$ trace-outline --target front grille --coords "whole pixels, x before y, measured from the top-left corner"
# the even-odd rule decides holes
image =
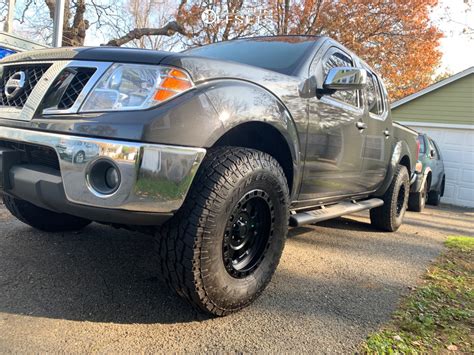
[[[66,89],[59,102],[57,107],[62,110],[71,108],[84,88],[87,83],[95,72],[96,68],[77,68],[72,74],[74,76]]]
[[[30,64],[26,65],[18,65],[4,66],[0,79],[0,106],[4,106],[22,108],[26,102],[33,89],[51,64]],[[25,72],[25,83],[23,88],[14,96],[8,99],[5,93],[5,87],[9,79],[18,72]]]
[[[60,170],[59,160],[57,155],[53,148],[29,144],[20,143],[7,141],[0,141],[0,147],[2,147],[16,150],[22,152],[22,164],[31,164],[43,166],[48,167],[54,169],[58,171]]]

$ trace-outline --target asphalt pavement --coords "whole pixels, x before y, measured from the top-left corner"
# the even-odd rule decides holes
[[[446,206],[438,208],[429,207],[422,213],[408,213],[404,224],[397,233],[377,232],[368,223],[367,213],[291,230],[280,265],[273,280],[260,299],[245,311],[223,318],[209,318],[196,312],[167,289],[158,279],[153,258],[151,237],[93,223],[80,233],[48,234],[36,231],[17,221],[0,204],[0,353],[19,352],[188,352],[217,351],[234,352],[281,351],[327,353],[354,352],[369,333],[376,330],[389,319],[401,297],[416,285],[427,266],[443,250],[442,242],[447,235],[474,235],[474,211]]]

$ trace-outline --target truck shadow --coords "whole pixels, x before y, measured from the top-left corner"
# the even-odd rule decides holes
[[[173,293],[159,280],[154,263],[152,238],[145,235],[94,224],[79,233],[65,233],[49,234],[38,232],[15,221],[3,224],[2,246],[0,252],[0,312],[61,319],[84,320],[95,322],[132,323],[179,323],[207,319]]]

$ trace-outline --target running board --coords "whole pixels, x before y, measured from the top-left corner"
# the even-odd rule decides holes
[[[289,223],[291,227],[297,227],[302,225],[315,223],[339,217],[345,215],[369,209],[381,206],[384,204],[383,200],[378,198],[372,198],[372,199],[360,201],[345,201],[328,207],[324,207],[314,210],[291,214]]]

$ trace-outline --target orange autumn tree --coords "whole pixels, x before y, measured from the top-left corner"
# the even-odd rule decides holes
[[[291,34],[322,34],[332,37],[345,45],[361,57],[381,74],[387,84],[391,99],[395,100],[411,94],[422,89],[431,83],[434,72],[438,66],[442,55],[438,49],[441,32],[430,21],[430,12],[437,4],[437,0],[307,0],[293,3],[287,12],[275,11],[278,20],[282,23],[288,22],[286,33]],[[273,6],[281,9],[281,1],[274,1]],[[289,18],[281,20],[281,16]]]

